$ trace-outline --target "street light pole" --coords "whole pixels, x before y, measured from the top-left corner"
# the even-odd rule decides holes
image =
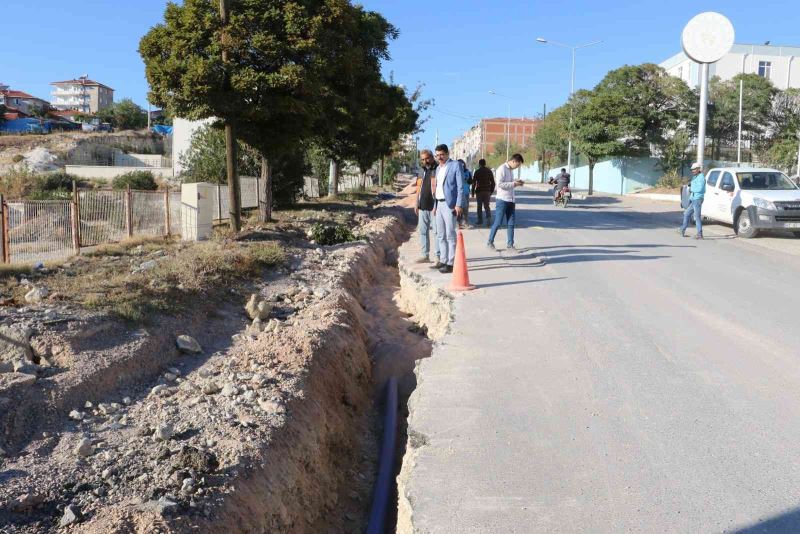
[[[743,98],[743,81],[741,78],[740,81],[739,110],[738,136],[737,147],[737,164],[741,166],[741,157],[742,135],[742,130]]]
[[[511,111],[511,102],[508,106],[507,126],[506,128],[507,132],[506,139],[506,161],[508,161],[510,157],[510,133]]]
[[[572,101],[574,95],[575,77],[576,51],[579,49],[602,43],[603,41],[599,40],[576,46],[572,46],[562,43],[546,39],[542,37],[538,37],[536,41],[543,44],[550,44],[564,48],[570,49],[572,54],[571,73],[570,108],[570,126],[568,134],[568,160],[567,165],[568,173],[572,174],[572,141],[571,130],[573,119],[573,114],[574,108]]]
[[[508,161],[510,157],[510,133],[511,111],[511,101],[508,105],[508,110],[506,128],[506,161]],[[499,93],[494,90],[490,90],[488,93],[494,96],[499,96],[510,100],[514,98],[513,97]]]
[[[702,63],[700,66],[700,90],[699,117],[697,152],[697,161],[700,165],[704,165],[705,157],[706,126],[707,116],[708,90],[708,85],[709,63]]]

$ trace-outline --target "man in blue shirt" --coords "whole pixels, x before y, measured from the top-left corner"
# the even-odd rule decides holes
[[[702,230],[702,207],[706,186],[705,177],[702,171],[702,165],[699,163],[694,163],[691,167],[693,178],[690,183],[689,188],[690,194],[689,198],[690,202],[684,213],[683,222],[679,230],[680,234],[685,237],[685,232],[688,226],[692,214],[693,212],[696,224],[696,234],[695,239],[703,239]]]

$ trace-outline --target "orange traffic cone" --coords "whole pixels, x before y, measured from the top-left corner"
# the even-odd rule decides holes
[[[457,242],[455,260],[453,270],[453,277],[451,282],[450,289],[456,291],[465,291],[475,289],[475,286],[470,284],[466,259],[466,255],[463,234],[460,230],[457,235]]]

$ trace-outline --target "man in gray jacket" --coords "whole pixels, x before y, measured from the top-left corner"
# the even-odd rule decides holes
[[[566,170],[565,168],[562,168],[560,173],[554,177],[554,181],[555,185],[553,193],[553,198],[554,204],[559,192],[565,187],[570,184],[571,178],[570,174]]]

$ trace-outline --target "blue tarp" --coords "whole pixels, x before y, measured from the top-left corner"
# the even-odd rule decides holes
[[[51,120],[42,120],[31,118],[21,118],[0,123],[0,131],[11,133],[50,133],[52,126]]]
[[[155,133],[162,135],[171,135],[173,131],[173,127],[172,126],[160,125],[156,125],[150,128]]]

